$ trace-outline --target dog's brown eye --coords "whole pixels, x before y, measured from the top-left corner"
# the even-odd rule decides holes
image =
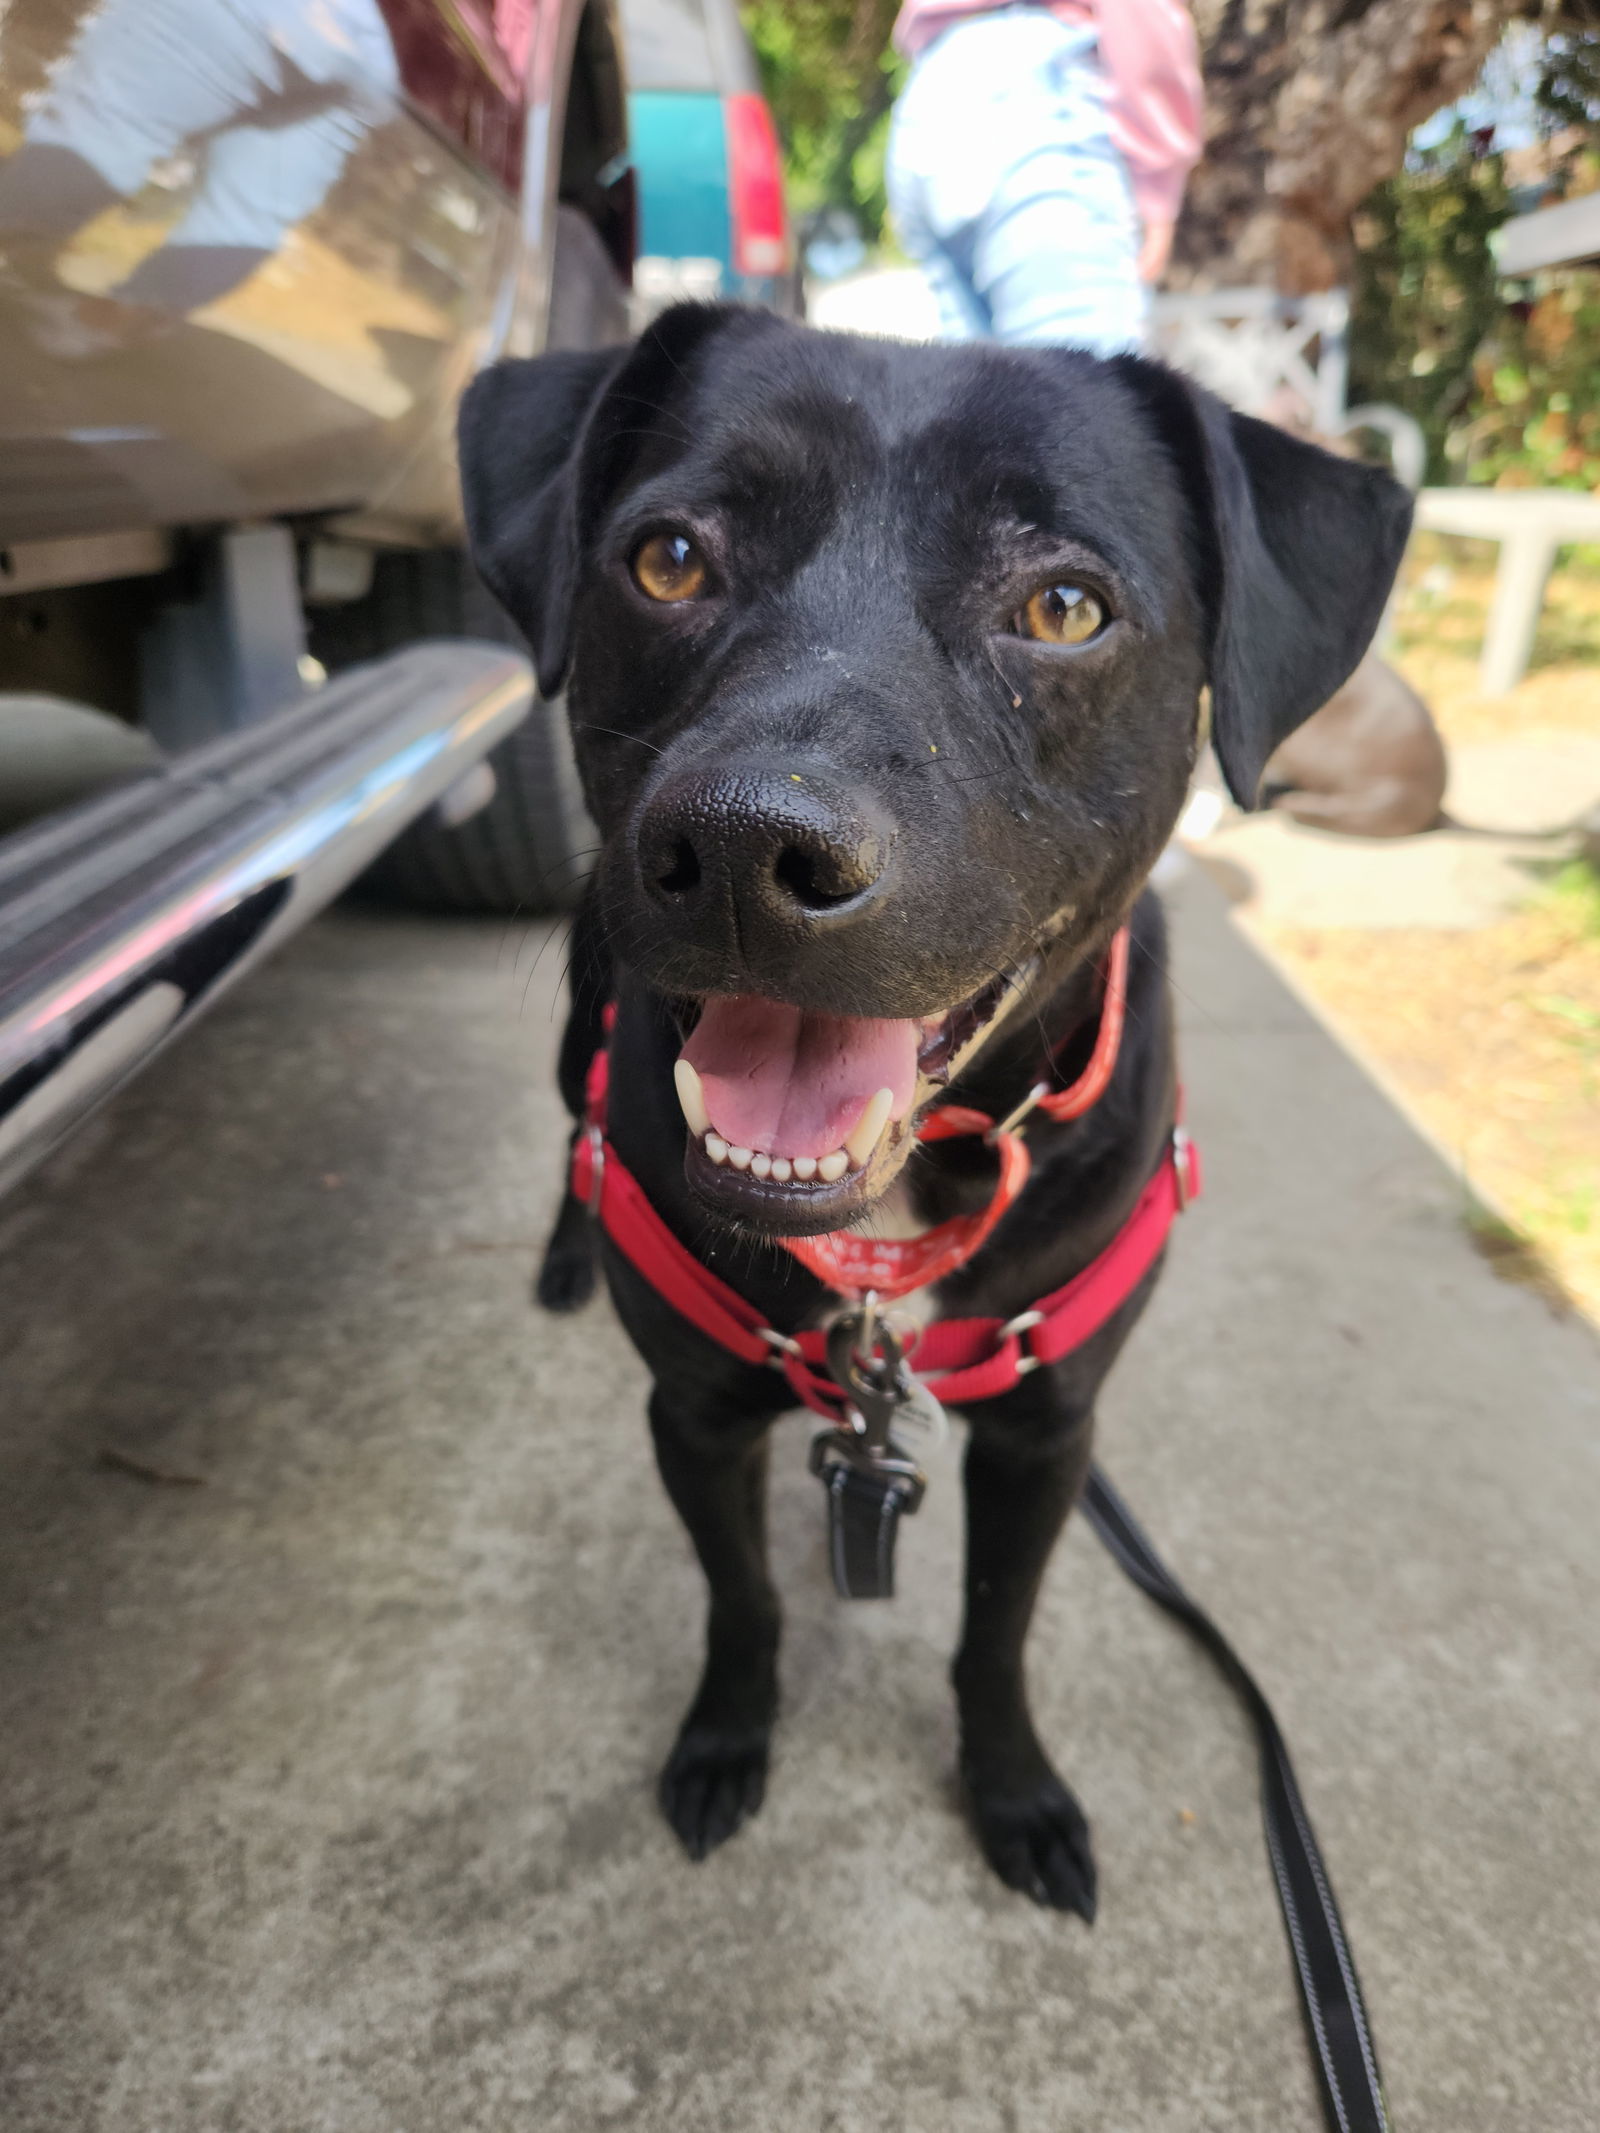
[[[657,534],[646,540],[633,556],[631,567],[635,582],[648,597],[659,602],[672,603],[692,599],[704,589],[707,573],[705,561],[691,541],[681,534]]]
[[[1107,618],[1101,601],[1084,587],[1071,583],[1062,583],[1039,589],[1016,618],[1017,633],[1041,642],[1069,645],[1083,644],[1100,632]]]

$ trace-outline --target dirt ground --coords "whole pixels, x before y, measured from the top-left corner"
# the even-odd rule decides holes
[[[1600,550],[1566,551],[1547,592],[1529,671],[1511,697],[1486,699],[1478,689],[1477,665],[1494,575],[1495,548],[1490,543],[1423,534],[1414,538],[1404,571],[1396,635],[1396,662],[1430,702],[1446,742],[1463,743],[1518,737],[1542,728],[1600,736]]]
[[[1485,1253],[1510,1276],[1543,1282],[1600,1319],[1600,875],[1569,858],[1556,858],[1532,880],[1527,905],[1499,923],[1475,931],[1312,929],[1256,920],[1251,929],[1341,1026],[1377,1061],[1485,1200],[1504,1211],[1532,1254],[1483,1214],[1472,1217]],[[1398,629],[1397,662],[1428,698],[1448,743],[1532,738],[1539,732],[1600,734],[1600,567],[1581,555],[1568,561],[1552,581],[1530,671],[1512,697],[1486,700],[1477,688],[1476,662],[1492,579],[1492,550],[1481,544],[1422,537],[1410,559]]]

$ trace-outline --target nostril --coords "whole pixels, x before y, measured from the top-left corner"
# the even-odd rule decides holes
[[[869,883],[863,880],[839,887],[828,886],[820,877],[815,855],[791,844],[783,849],[774,866],[775,878],[801,906],[809,910],[820,911],[834,908],[851,900]]]
[[[825,776],[822,768],[769,765],[736,757],[684,765],[650,794],[637,820],[632,862],[638,887],[668,926],[690,938],[736,943],[743,925],[753,941],[762,924],[795,936],[854,922],[886,887],[897,825],[870,792]]]
[[[667,872],[657,877],[658,886],[667,893],[684,894],[699,886],[701,878],[701,867],[693,845],[685,838],[679,838],[674,848],[672,865]]]

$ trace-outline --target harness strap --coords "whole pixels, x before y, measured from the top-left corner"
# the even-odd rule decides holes
[[[978,1318],[937,1320],[908,1344],[908,1358],[934,1397],[951,1405],[997,1397],[1042,1363],[1056,1362],[1089,1339],[1120,1308],[1155,1262],[1175,1218],[1201,1187],[1198,1154],[1181,1129],[1114,1240],[1073,1279],[1012,1320]],[[703,1264],[666,1224],[597,1126],[590,1126],[574,1143],[572,1192],[595,1211],[605,1232],[645,1280],[688,1321],[742,1361],[782,1368],[797,1398],[813,1411],[836,1421],[844,1399],[827,1368],[826,1334],[814,1328],[789,1336],[765,1325],[758,1310]]]
[[[1041,1080],[1009,1117],[1001,1119],[1001,1130],[1019,1124],[1036,1108],[1060,1126],[1072,1118],[1080,1118],[1099,1103],[1116,1068],[1116,1057],[1122,1048],[1122,1026],[1129,1015],[1129,944],[1134,937],[1130,927],[1119,926],[1105,959],[1105,980],[1101,986],[1101,1020],[1086,1067],[1069,1088],[1054,1089]]]
[[[1039,1365],[1057,1362],[1083,1345],[1105,1325],[1143,1280],[1162,1250],[1175,1218],[1201,1188],[1198,1153],[1181,1129],[1127,1219],[1110,1244],[1073,1279],[1012,1320],[958,1319],[935,1321],[909,1349],[917,1373],[942,1404],[957,1405],[998,1396]]]
[[[572,1151],[571,1190],[592,1209],[603,1229],[642,1277],[684,1317],[733,1355],[751,1364],[770,1361],[783,1337],[764,1327],[760,1312],[712,1272],[670,1230],[596,1124],[591,1124],[578,1136]]]

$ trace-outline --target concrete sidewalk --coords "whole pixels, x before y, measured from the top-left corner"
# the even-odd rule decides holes
[[[953,1448],[902,1543],[902,1598],[849,1610],[830,1594],[800,1421],[779,1442],[773,1526],[788,1615],[785,1722],[767,1808],[753,1828],[698,1870],[681,1860],[651,1805],[652,1777],[695,1676],[700,1582],[650,1468],[639,1369],[603,1307],[567,1323],[532,1316],[526,1285],[556,1181],[562,1130],[549,1084],[553,946],[529,978],[538,936],[345,912],[319,924],[0,1214],[0,1785],[0,2121],[10,2133],[665,2133],[1316,2133],[1318,2122],[1261,1841],[1246,1731],[1214,1674],[1077,1527],[1052,1572],[1031,1654],[1041,1726],[1095,1822],[1103,1891],[1096,1929],[1031,1908],[989,1878],[957,1817],[944,1666],[955,1626],[960,1506]],[[1179,1570],[1239,1640],[1279,1703],[1347,1910],[1402,2133],[1589,2133],[1599,2120],[1600,1372],[1591,1331],[1491,1275],[1466,1240],[1457,1185],[1230,928],[1217,893],[1191,873],[1176,898],[1191,1110],[1210,1184],[1107,1402],[1105,1462]],[[106,1445],[203,1485],[157,1485],[96,1464]]]

